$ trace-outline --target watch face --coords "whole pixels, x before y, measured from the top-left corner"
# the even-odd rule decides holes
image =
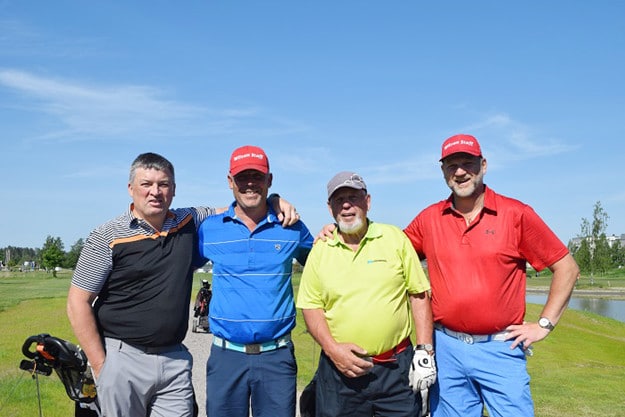
[[[547,329],[552,330],[554,327],[548,319],[544,317],[543,317],[539,319],[538,324],[543,328]]]

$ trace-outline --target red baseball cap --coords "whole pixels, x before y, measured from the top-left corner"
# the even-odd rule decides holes
[[[475,137],[467,134],[457,134],[445,140],[442,146],[442,152],[440,161],[453,154],[458,153],[465,153],[476,156],[482,156],[481,149],[479,143]]]
[[[268,159],[265,153],[261,148],[255,146],[247,145],[236,149],[232,154],[230,160],[230,166],[229,170],[230,174],[234,176],[243,171],[248,169],[259,171],[266,175],[269,171],[269,164]]]

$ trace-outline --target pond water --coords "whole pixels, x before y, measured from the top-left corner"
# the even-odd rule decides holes
[[[581,297],[572,297],[569,303],[569,309],[593,312],[602,316],[612,318],[620,321],[625,322],[625,300],[601,298]],[[529,303],[544,305],[548,296],[544,295],[538,294],[530,294],[526,296],[526,301]]]

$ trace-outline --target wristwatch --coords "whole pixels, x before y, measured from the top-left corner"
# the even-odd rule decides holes
[[[545,317],[541,317],[538,322],[539,326],[550,331],[552,331],[555,327],[553,324],[549,319]]]
[[[417,344],[415,349],[418,350],[425,350],[428,354],[432,355],[432,354],[434,351],[433,345],[431,344]]]

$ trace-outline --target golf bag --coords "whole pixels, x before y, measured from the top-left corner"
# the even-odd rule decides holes
[[[208,318],[210,301],[212,296],[212,292],[210,284],[207,280],[202,280],[202,285],[197,294],[194,306],[194,315],[192,327],[192,332],[197,332],[199,328],[203,329],[206,332],[210,333],[209,322]]]
[[[67,394],[75,403],[75,417],[100,417],[101,415],[96,393],[95,383],[84,352],[77,346],[65,340],[45,334],[27,337],[22,347],[22,353],[31,360],[22,360],[19,367],[23,370],[31,372],[35,379],[39,374],[49,376],[54,370],[63,384]],[[34,344],[34,350],[31,349]]]

